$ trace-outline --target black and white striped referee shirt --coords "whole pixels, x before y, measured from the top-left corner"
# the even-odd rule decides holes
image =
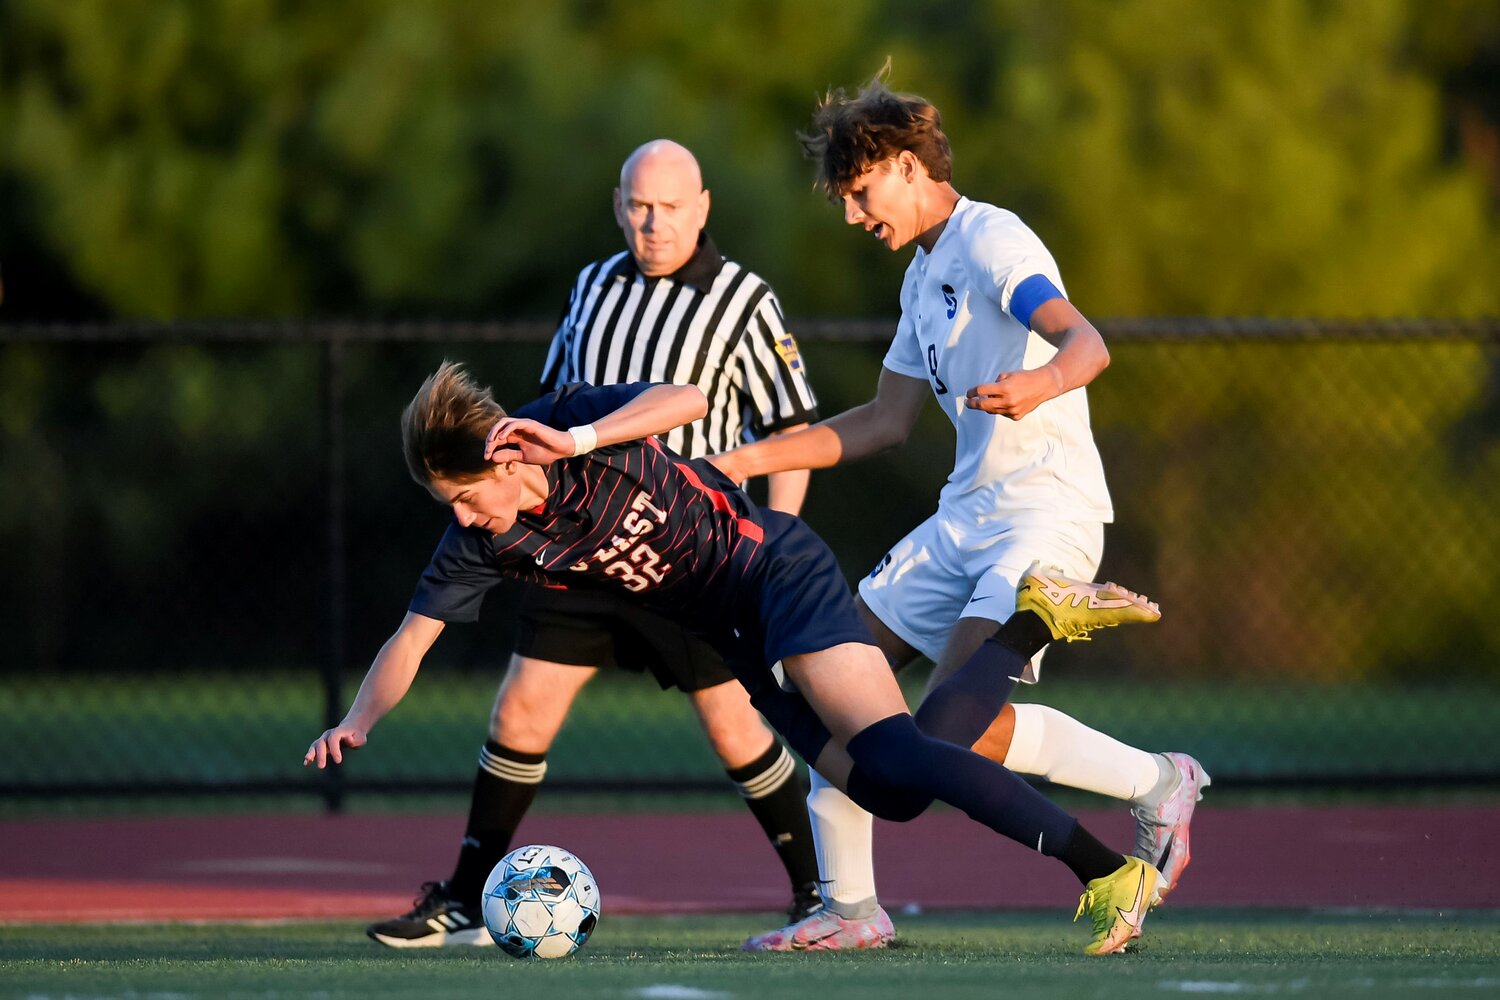
[[[663,442],[686,458],[702,457],[816,418],[816,401],[795,341],[785,328],[781,308],[769,285],[755,273],[722,256],[705,231],[692,258],[674,274],[651,279],[641,274],[628,250],[589,265],[579,273],[544,366],[541,388],[544,394],[572,381],[603,385],[642,381],[698,385],[708,399],[708,414],[701,420],[671,431]]]

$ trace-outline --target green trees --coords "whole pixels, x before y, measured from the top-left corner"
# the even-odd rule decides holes
[[[1500,268],[1495,215],[1478,171],[1442,157],[1444,113],[1436,81],[1418,72],[1407,56],[1408,21],[1422,8],[1357,0],[1204,5],[1186,0],[1143,0],[1105,5],[1083,1],[1051,7],[1067,30],[1039,35],[1043,41],[997,75],[997,91],[1018,96],[1007,114],[1011,135],[1038,136],[1021,151],[1025,191],[1041,208],[1041,223],[1054,226],[1065,275],[1096,314],[1380,315],[1493,313],[1497,303],[1492,275]],[[997,140],[984,149],[986,172],[1000,175],[1016,144]]]
[[[339,352],[344,404],[337,462],[323,451],[330,356],[299,335],[255,344],[191,337],[22,344],[6,328],[17,317],[553,318],[580,263],[621,246],[608,207],[620,160],[642,140],[667,134],[698,152],[714,197],[711,227],[725,249],[772,280],[791,316],[891,317],[906,257],[852,231],[813,189],[794,137],[827,86],[857,86],[891,55],[894,85],[935,99],[955,142],[958,189],[1017,210],[1055,251],[1071,295],[1091,318],[1175,315],[1471,316],[1500,314],[1500,153],[1496,121],[1500,7],[1491,0],[1266,0],[1252,4],[1174,0],[635,0],[516,0],[487,4],[430,0],[6,0],[0,9],[0,483],[0,580],[17,581],[0,614],[9,641],[0,675],[308,671],[337,647],[357,670],[398,619],[444,515],[406,481],[394,420],[418,378],[449,351],[470,361],[511,402],[527,397],[541,363],[541,344],[357,343]],[[1265,727],[1245,759],[1298,751],[1298,699],[1360,680],[1472,684],[1474,720],[1494,704],[1500,543],[1500,370],[1494,343],[1476,339],[1136,339],[1120,336],[1090,399],[1117,509],[1103,570],[1162,599],[1168,622],[1082,656],[1058,648],[1052,671],[1205,686],[1200,725],[1261,711]],[[951,460],[951,428],[931,408],[899,457],[817,473],[807,510],[854,578],[931,508]],[[827,413],[869,398],[881,345],[821,343],[807,353]],[[445,635],[445,658],[490,670],[510,644],[500,607],[482,628]],[[1373,740],[1410,740],[1407,717],[1373,687],[1366,725]],[[332,626],[333,566],[347,587],[343,628]],[[212,726],[233,725],[234,706],[202,706]],[[329,523],[339,526],[346,558],[330,561]],[[146,705],[170,687],[147,680]]]
[[[892,54],[894,85],[933,97],[954,137],[960,190],[1016,208],[1053,246],[1074,295],[1092,316],[1206,313],[1365,315],[1494,313],[1500,233],[1481,167],[1445,153],[1444,134],[1455,113],[1441,91],[1500,30],[1484,4],[1454,3],[1435,16],[1416,0],[1276,0],[1250,5],[1167,0],[995,0],[986,4],[855,2],[610,3],[527,0],[510,4],[147,0],[13,0],[0,15],[0,260],[11,279],[11,315],[69,312],[16,285],[17,261],[48,261],[70,287],[116,315],[137,317],[362,315],[551,316],[578,261],[616,246],[607,200],[620,159],[639,141],[665,133],[698,150],[716,200],[713,224],[729,250],[773,279],[792,314],[888,314],[902,261],[850,237],[812,191],[793,136],[827,85],[855,86]]]

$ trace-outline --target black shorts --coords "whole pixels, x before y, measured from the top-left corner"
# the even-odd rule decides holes
[[[527,586],[520,603],[515,652],[521,656],[570,665],[605,667],[614,666],[625,670],[651,673],[663,689],[675,687],[684,692],[693,692],[736,679],[718,652],[703,640],[684,631],[679,625],[608,591],[566,590]]]

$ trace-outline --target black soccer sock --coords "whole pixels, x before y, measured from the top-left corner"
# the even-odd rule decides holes
[[[967,749],[922,734],[910,716],[903,712],[879,721],[862,730],[846,743],[856,766],[847,786],[854,801],[878,817],[906,820],[915,814],[909,810],[916,792],[924,793],[958,808],[977,821],[1037,852],[1058,858],[1072,837],[1078,822],[1013,772]],[[891,788],[906,795],[893,797],[884,794]]]
[[[790,754],[779,740],[773,740],[767,751],[745,766],[726,770],[775,849],[795,890],[816,882],[819,875],[806,805],[807,785]]]
[[[1093,880],[1113,873],[1126,863],[1125,858],[1104,845],[1079,823],[1057,857],[1068,866],[1084,885]]]
[[[1014,651],[1024,660],[1028,660],[1047,645],[1053,641],[1050,629],[1043,619],[1033,611],[1023,610],[1014,613],[1004,622],[993,636],[993,640]]]
[[[520,752],[502,746],[493,740],[487,740],[480,754],[466,830],[455,869],[448,882],[449,897],[467,904],[477,904],[482,896],[484,884],[493,868],[508,851],[516,829],[533,801],[546,770],[545,754]]]
[[[917,726],[927,734],[963,747],[971,747],[991,725],[1004,707],[1013,689],[1031,658],[1051,641],[1051,633],[1044,621],[1034,612],[1028,610],[1015,613],[951,676],[926,697],[915,715]]]
[[[992,636],[951,676],[927,695],[915,715],[916,725],[929,736],[969,748],[986,732],[1005,706],[1029,659]]]

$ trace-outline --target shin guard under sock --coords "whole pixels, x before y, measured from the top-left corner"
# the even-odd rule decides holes
[[[774,740],[767,751],[751,763],[726,771],[770,841],[788,875],[794,890],[802,889],[817,882],[818,871],[806,801],[807,789],[790,754],[779,741]]]
[[[1051,633],[1044,621],[1031,610],[1015,613],[950,677],[927,696],[915,716],[917,726],[928,735],[964,747],[970,747],[985,733],[1000,713],[1031,657],[1051,641]]]
[[[1058,857],[1072,837],[1077,821],[1014,773],[972,751],[922,734],[908,714],[900,713],[870,725],[847,743],[857,771],[866,771],[867,783],[849,779],[851,798],[878,816],[883,815],[878,789],[889,786],[909,792],[921,791],[964,811],[967,815],[1005,836],[1049,856]],[[855,790],[877,792],[871,801],[861,801]]]
[[[545,754],[525,753],[505,747],[489,739],[481,751],[474,783],[468,820],[457,863],[447,887],[448,897],[467,904],[478,903],[490,871],[508,851],[516,829],[532,803],[546,770]]]

